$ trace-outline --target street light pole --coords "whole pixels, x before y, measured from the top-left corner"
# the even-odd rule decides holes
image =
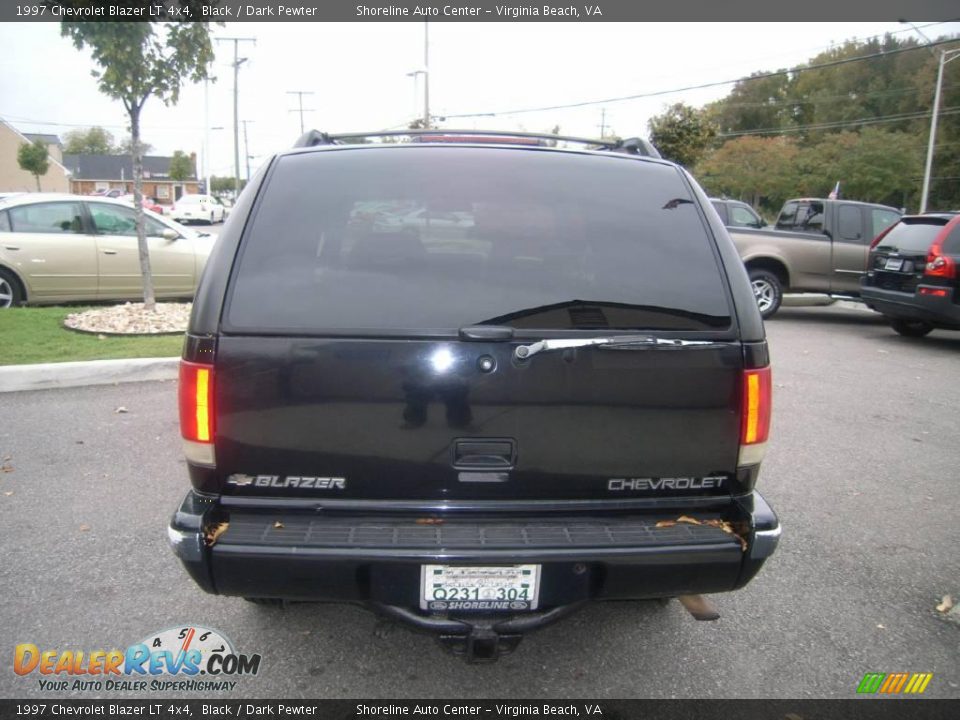
[[[251,120],[242,120],[243,127],[244,143],[244,151],[246,162],[246,180],[249,181],[250,177],[250,159],[247,127]]]
[[[429,24],[425,20],[424,25],[424,106],[423,125],[424,129],[430,129],[429,91],[429,37],[428,30]]]
[[[921,214],[927,211],[935,145],[944,70],[946,64],[960,56],[960,49],[945,50],[940,48],[936,53],[931,49],[935,57],[939,56],[937,79],[935,88],[927,150],[919,211]],[[927,36],[914,24],[906,20],[900,19],[901,23],[910,25],[915,31],[929,43],[934,42]]]
[[[211,194],[210,185],[210,169],[209,150],[210,146],[209,123],[209,78],[204,78],[204,128],[203,151],[203,172],[205,189],[204,190],[205,194]]]
[[[928,203],[936,136],[944,70],[946,64],[960,56],[960,49],[946,50],[940,49],[939,54],[939,62],[932,113],[924,175],[920,209],[920,213],[926,212]]]
[[[228,38],[216,38],[217,41],[233,42],[234,46],[234,60],[232,64],[234,75],[233,108],[234,120],[234,143],[235,189],[234,200],[239,194],[240,186],[239,129],[238,96],[238,88],[239,68],[242,63],[247,61],[247,58],[238,58],[238,48],[239,42],[248,42],[257,43],[255,38],[230,37]]]

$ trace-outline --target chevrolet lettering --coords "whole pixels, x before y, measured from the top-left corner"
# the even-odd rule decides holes
[[[726,479],[723,475],[713,477],[691,478],[687,477],[677,478],[616,478],[608,480],[608,490],[613,491],[624,491],[628,490],[641,491],[676,490],[699,490],[721,488]]]

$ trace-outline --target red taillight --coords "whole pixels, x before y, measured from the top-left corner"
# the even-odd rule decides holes
[[[768,439],[772,402],[771,368],[767,367],[760,369],[745,370],[743,377],[743,388],[741,428],[741,445],[749,445],[765,443]]]
[[[181,433],[183,438],[193,442],[212,443],[214,435],[214,367],[210,365],[181,361],[179,376],[179,406]]]
[[[946,297],[948,293],[946,289],[942,288],[936,288],[921,286],[918,291],[920,295],[927,296],[942,297]]]
[[[942,249],[942,240],[939,236],[931,246],[928,252],[926,260],[925,276],[937,277],[949,279],[954,279],[956,276],[956,264],[952,257],[943,254]]]

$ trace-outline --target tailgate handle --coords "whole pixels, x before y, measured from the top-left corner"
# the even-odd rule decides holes
[[[515,442],[510,439],[503,439],[491,440],[483,439],[475,440],[466,439],[454,441],[453,466],[459,469],[478,469],[511,468],[515,461]]]
[[[485,325],[474,325],[460,328],[458,334],[460,339],[466,341],[485,341],[490,342],[505,341],[512,339],[514,334],[514,328],[507,326]]]

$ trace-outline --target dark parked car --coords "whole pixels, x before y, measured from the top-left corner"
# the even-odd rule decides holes
[[[193,307],[180,373],[181,428],[192,486],[168,530],[173,548],[194,580],[206,591],[270,603],[286,600],[358,603],[432,633],[470,660],[492,660],[515,647],[524,633],[554,621],[589,601],[679,598],[698,620],[717,617],[702,594],[730,591],[746,586],[774,551],[781,530],[776,516],[755,488],[767,440],[771,406],[771,375],[763,325],[743,264],[703,191],[682,167],[639,152],[640,144],[552,147],[561,137],[534,144],[491,133],[482,138],[435,132],[411,134],[420,142],[343,144],[344,137],[308,132],[295,149],[275,155],[248,184],[218,240]],[[398,218],[423,217],[415,223],[368,221],[371,207],[395,208]]]
[[[742,201],[717,198],[710,198],[710,202],[717,211],[724,225],[731,227],[738,227],[763,228],[766,224],[762,217],[748,204]]]
[[[937,328],[960,330],[960,283],[956,267],[960,261],[960,215],[951,212],[903,216],[899,222],[877,237],[871,246],[866,275],[863,279],[861,295],[866,304],[886,316],[899,334],[911,337],[922,337]]]

